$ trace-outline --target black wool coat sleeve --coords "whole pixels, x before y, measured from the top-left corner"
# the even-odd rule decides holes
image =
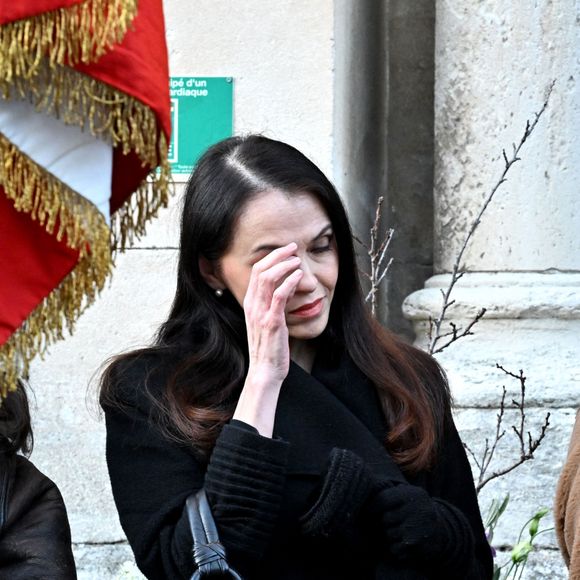
[[[154,408],[145,392],[145,380],[151,393],[160,393],[167,377],[163,362],[149,356],[132,363],[119,382],[118,391],[123,407],[105,407],[107,434],[107,459],[113,493],[122,525],[142,571],[149,579],[189,578],[194,568],[192,561],[192,540],[184,507],[187,496],[204,486],[231,565],[248,580],[318,580],[348,578],[379,580],[383,578],[427,578],[454,577],[451,570],[439,569],[436,576],[393,561],[387,548],[376,535],[376,523],[365,519],[356,522],[357,532],[321,537],[304,534],[302,517],[314,506],[333,448],[353,451],[375,477],[401,484],[415,484],[454,508],[471,533],[470,553],[460,554],[474,580],[491,578],[491,554],[484,535],[467,459],[453,426],[448,430],[440,461],[432,472],[420,474],[412,480],[404,476],[381,444],[386,428],[374,388],[349,361],[334,368],[317,364],[310,375],[293,363],[280,393],[272,439],[261,437],[253,428],[234,421],[224,427],[207,464],[197,459],[190,449],[167,440],[154,423]]]
[[[215,482],[216,491],[212,497],[214,516],[220,529],[220,538],[227,548],[229,559],[237,561],[236,554],[239,550],[242,568],[253,564],[262,556],[264,543],[270,536],[280,501],[288,444],[256,435],[253,431],[230,425],[225,427],[214,449],[209,466],[198,460],[189,448],[171,442],[163,436],[152,418],[154,409],[143,387],[147,379],[147,391],[160,393],[167,373],[156,373],[157,361],[148,358],[134,363],[124,372],[118,395],[122,406],[104,407],[107,433],[106,455],[113,494],[122,526],[132,547],[138,567],[149,579],[168,579],[189,578],[193,572],[192,539],[185,504],[187,497],[204,486],[206,478]],[[221,495],[229,497],[228,510],[221,514],[215,499]]]

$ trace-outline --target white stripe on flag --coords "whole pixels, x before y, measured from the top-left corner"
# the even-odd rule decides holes
[[[20,150],[72,189],[90,200],[103,214],[109,224],[109,200],[111,196],[112,170],[112,144],[101,141],[79,127],[66,125],[53,117],[37,111],[30,103],[23,101],[7,101],[0,98],[0,132]]]

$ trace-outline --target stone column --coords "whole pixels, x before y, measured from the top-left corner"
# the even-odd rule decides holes
[[[335,35],[334,134],[333,166],[335,183],[344,197],[355,232],[364,242],[369,242],[369,231],[374,221],[377,199],[383,195],[382,228],[391,227],[396,231],[388,252],[393,261],[389,274],[381,286],[378,296],[378,312],[380,320],[397,333],[412,337],[412,326],[401,314],[401,303],[410,292],[421,287],[425,279],[431,275],[433,263],[433,198],[433,114],[434,40],[435,0],[356,0],[334,0]],[[359,246],[361,270],[368,271],[368,255]]]
[[[552,506],[556,482],[566,452],[575,410],[580,402],[580,152],[580,98],[577,82],[580,45],[576,2],[564,0],[517,3],[504,0],[438,0],[436,18],[435,143],[435,275],[427,281],[424,289],[410,295],[404,303],[405,314],[414,324],[419,343],[425,345],[429,317],[437,317],[441,306],[441,288],[447,288],[455,259],[471,223],[503,168],[502,147],[509,156],[514,142],[518,144],[526,124],[542,106],[548,85],[556,81],[546,112],[521,151],[521,160],[514,165],[488,208],[465,255],[466,274],[457,285],[451,298],[456,301],[449,312],[450,320],[463,327],[482,306],[488,313],[474,328],[474,336],[460,340],[437,356],[449,375],[458,410],[455,416],[463,438],[474,449],[481,450],[487,437],[493,439],[501,385],[508,387],[507,402],[519,394],[518,384],[495,367],[496,362],[516,373],[523,368],[527,380],[528,420],[534,436],[547,412],[551,412],[551,427],[534,460],[486,486],[479,497],[483,512],[491,499],[509,492],[512,498],[494,539],[497,544],[514,545],[521,526],[539,506]],[[538,541],[544,553],[530,556],[529,577],[566,578],[553,534],[545,534]],[[495,466],[506,465],[518,456],[517,441],[510,426],[515,419],[514,411],[509,411]],[[547,518],[544,527],[553,525]]]

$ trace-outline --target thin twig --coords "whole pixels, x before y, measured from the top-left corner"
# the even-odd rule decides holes
[[[443,303],[440,313],[433,322],[434,327],[431,331],[431,336],[428,349],[430,354],[441,352],[442,348],[436,349],[437,344],[441,337],[441,328],[446,316],[449,305],[449,298],[455,285],[464,273],[461,267],[464,253],[475,231],[481,222],[482,217],[499,188],[505,183],[508,173],[513,165],[520,160],[519,153],[525,143],[533,132],[546,109],[555,83],[555,80],[549,87],[542,107],[539,112],[535,113],[532,123],[528,120],[524,131],[518,145],[514,144],[512,154],[508,157],[504,148],[502,152],[504,167],[502,173],[485,200],[476,217],[473,221],[466,236],[454,263],[451,276],[451,280],[443,296]],[[467,335],[458,336],[455,340]],[[443,348],[447,347],[451,343],[447,343]]]
[[[449,346],[454,342],[466,336],[472,335],[474,334],[471,330],[476,323],[485,315],[487,309],[482,308],[470,322],[464,330],[460,332],[454,323],[449,323],[452,329],[452,331],[445,333],[439,337],[440,339],[450,335],[452,337],[449,341],[440,346],[430,354],[436,354],[441,352]],[[448,304],[453,304],[454,301],[452,301]]]
[[[359,237],[353,236],[354,240],[358,242],[366,251],[370,259],[370,272],[360,271],[370,282],[370,289],[365,299],[371,302],[371,314],[376,317],[377,303],[377,298],[379,287],[386,276],[393,261],[392,257],[384,267],[383,265],[388,249],[394,233],[394,229],[388,229],[380,243],[378,241],[380,225],[382,214],[382,206],[384,199],[382,196],[378,198],[373,225],[370,230],[370,245],[365,244]]]
[[[472,458],[474,462],[480,471],[481,471],[482,467],[480,463],[475,454],[468,445],[464,442],[463,445],[466,450]]]
[[[502,430],[502,425],[505,409],[506,388],[503,385],[502,390],[502,394],[496,424],[496,431],[493,444],[488,454],[486,454],[484,450],[484,455],[478,479],[478,485],[482,482],[486,472],[492,460],[496,450],[498,442],[502,439],[505,434],[505,430]],[[487,446],[487,439],[486,441],[486,448]]]
[[[497,420],[495,438],[490,448],[487,438],[481,460],[476,460],[473,452],[469,450],[479,471],[476,488],[478,494],[485,485],[494,479],[501,477],[509,473],[525,462],[533,459],[535,452],[543,441],[550,423],[550,413],[547,413],[537,438],[533,438],[530,431],[526,431],[526,423],[527,417],[525,412],[526,400],[526,377],[521,369],[518,374],[505,369],[501,364],[496,364],[496,368],[500,369],[504,374],[517,380],[520,385],[520,394],[519,401],[512,399],[512,403],[519,413],[519,426],[512,425],[512,429],[518,442],[520,452],[518,458],[506,467],[486,475],[494,455],[498,444],[506,432],[501,427],[504,419],[506,391],[504,386],[502,393]]]
[[[363,247],[367,250],[368,250],[368,246],[357,236],[354,234],[352,234],[353,239]]]

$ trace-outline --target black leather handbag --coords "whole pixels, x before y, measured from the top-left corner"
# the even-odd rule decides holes
[[[186,501],[186,507],[193,539],[193,557],[197,568],[190,580],[196,580],[207,577],[215,578],[226,577],[242,580],[241,576],[230,567],[226,559],[225,549],[219,540],[218,533],[208,500],[204,488],[189,496]]]

